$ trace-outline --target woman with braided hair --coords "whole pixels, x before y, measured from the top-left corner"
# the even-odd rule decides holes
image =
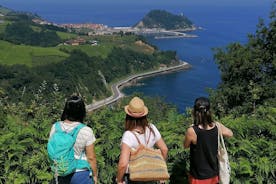
[[[210,107],[210,102],[208,98],[200,97],[195,100],[194,107],[192,112],[194,123],[187,129],[186,134],[184,140],[184,148],[190,148],[190,167],[189,184],[215,184],[219,183],[219,172],[217,155],[218,151],[218,128],[212,118]],[[223,136],[228,137],[234,136],[233,135],[232,131],[228,128],[221,124],[220,123],[220,128]]]

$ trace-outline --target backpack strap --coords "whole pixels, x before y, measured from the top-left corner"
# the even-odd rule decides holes
[[[146,145],[148,145],[150,139],[151,133],[151,129],[149,135],[147,142],[146,141]]]
[[[76,125],[78,126],[74,128],[69,134],[73,136],[74,141],[76,141],[77,136],[81,128],[83,128],[85,125],[81,123],[78,125]]]
[[[78,133],[82,127],[83,128],[85,125],[81,123],[80,124],[76,126],[73,130],[68,133],[69,134],[73,137],[74,141],[76,141],[76,136],[77,138]],[[64,130],[62,130],[61,126],[61,122],[59,121],[60,122],[56,122],[55,125],[55,130],[60,132],[64,132]]]
[[[55,131],[62,132],[63,132],[62,128],[61,127],[60,122],[56,122],[55,125]]]
[[[137,140],[140,146],[141,143],[139,139],[136,134],[132,131],[130,132],[134,135]],[[147,147],[150,139],[151,133],[151,130],[147,141],[145,140],[146,145]]]
[[[135,137],[137,140],[140,146],[141,143],[139,139],[136,134],[132,131],[131,132]]]

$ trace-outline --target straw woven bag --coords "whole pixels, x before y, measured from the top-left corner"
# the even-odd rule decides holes
[[[149,148],[141,144],[141,143],[137,136],[132,132],[135,136],[139,144],[138,148],[134,151],[131,151],[129,163],[129,168],[130,180],[133,181],[151,181],[168,180],[169,178],[169,174],[168,172],[166,163],[162,155],[160,150],[158,149]],[[147,145],[149,140],[148,138]]]
[[[219,171],[219,183],[222,184],[229,184],[230,182],[230,170],[231,170],[229,162],[228,155],[225,145],[223,137],[221,130],[221,127],[219,123],[217,121],[216,124],[218,128],[218,153]]]

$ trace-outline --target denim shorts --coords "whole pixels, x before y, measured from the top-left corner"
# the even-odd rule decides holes
[[[58,183],[61,184],[94,184],[93,179],[92,175],[91,177],[90,175],[90,171],[79,171],[81,172],[76,172],[64,177],[58,177]]]

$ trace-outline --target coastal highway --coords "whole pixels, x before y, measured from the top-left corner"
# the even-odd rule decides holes
[[[122,88],[127,84],[133,81],[133,80],[137,80],[148,77],[165,73],[169,73],[181,70],[187,69],[191,67],[191,65],[186,62],[181,62],[181,64],[169,67],[160,68],[160,69],[152,71],[134,75],[130,76],[127,78],[116,83],[112,84],[111,88],[113,95],[107,98],[88,105],[86,107],[87,111],[90,112],[102,107],[103,106],[111,104],[115,102],[124,96],[124,94],[119,90]]]

